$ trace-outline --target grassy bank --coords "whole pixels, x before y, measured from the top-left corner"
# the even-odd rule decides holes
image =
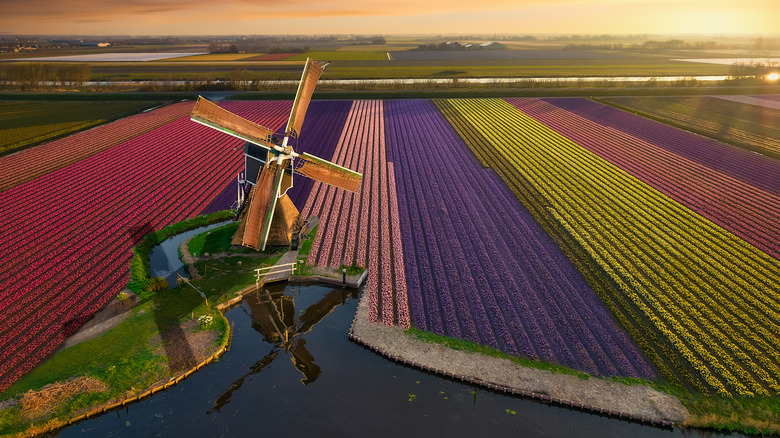
[[[234,297],[236,291],[254,283],[254,266],[274,263],[284,252],[265,254],[261,257],[233,257],[201,263],[201,268],[208,264],[212,267],[203,277],[191,281],[192,286],[186,284],[170,289],[153,292],[147,288],[155,283],[149,281],[149,253],[155,245],[173,235],[232,217],[232,211],[223,211],[177,223],[149,235],[135,247],[131,270],[131,283],[138,296],[138,302],[122,322],[99,337],[85,341],[57,352],[6,390],[0,396],[0,435],[43,432],[54,426],[64,425],[68,419],[100,407],[134,396],[184,373],[211,354],[227,344],[229,333],[228,322],[215,307],[217,303]],[[212,245],[223,246],[233,235],[220,231],[199,236],[205,243],[200,247],[212,251]],[[176,343],[184,339],[190,343],[194,340],[207,343],[191,349],[204,352],[191,357],[183,356]],[[126,296],[123,291],[118,298]]]
[[[649,386],[677,397],[689,412],[690,416],[682,426],[710,429],[725,432],[736,432],[757,435],[780,435],[780,397],[770,397],[732,398],[702,395],[660,380],[652,381],[614,376],[606,379],[630,385],[640,384]],[[562,366],[514,356],[486,346],[429,332],[425,332],[413,327],[405,332],[409,335],[420,340],[441,345],[454,350],[465,351],[509,360],[514,363],[525,367],[544,370],[557,374],[568,374],[583,379],[597,378],[587,373]]]

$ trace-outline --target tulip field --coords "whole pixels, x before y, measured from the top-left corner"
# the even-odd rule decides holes
[[[146,234],[170,224],[198,215],[235,175],[243,164],[242,156],[231,150],[244,144],[190,121],[187,110],[179,118],[86,158],[0,192],[0,346],[0,388],[4,388],[35,365],[127,284],[128,278],[132,246]],[[242,107],[265,116],[259,118],[269,126],[282,127],[290,110],[290,102],[272,102],[259,106],[248,103],[234,103],[232,109],[238,112]],[[3,165],[14,156],[2,158]],[[139,124],[137,129],[146,129],[145,125]],[[77,134],[82,137],[94,131]],[[65,153],[61,160],[70,160]]]
[[[4,158],[0,162],[0,191],[13,187],[71,164],[175,120],[184,117],[191,111],[193,104],[182,102],[150,112],[138,114],[45,144],[32,149],[28,149]]]
[[[383,105],[381,101],[358,101],[353,104],[331,159],[335,163],[364,174],[361,189],[356,193],[349,193],[319,182],[314,182],[306,204],[301,213],[306,217],[313,215],[320,217],[319,229],[308,256],[308,263],[323,266],[359,265],[368,269],[369,318],[375,322],[379,321],[408,328],[410,324],[408,310],[402,242],[398,220],[398,207],[392,163],[387,160]]]
[[[609,127],[664,149],[672,154],[697,163],[776,195],[780,195],[780,172],[777,172],[777,160],[772,158],[702,136],[686,134],[679,129],[589,100],[578,98],[556,98],[542,100],[574,114],[578,115],[605,127]]]
[[[364,174],[361,189],[355,194],[298,176],[288,194],[304,216],[318,216],[321,221],[306,262],[320,266],[360,266],[368,268],[367,300],[370,321],[432,332],[481,344],[515,355],[585,371],[594,375],[661,379],[704,393],[738,396],[777,396],[780,392],[780,182],[780,160],[693,134],[586,99],[493,99],[312,101],[296,148]],[[188,120],[192,103],[182,102],[95,128],[0,159],[0,391],[31,369],[127,284],[132,247],[146,233],[200,214],[230,207],[235,200],[236,175],[243,167],[243,142]],[[277,131],[283,129],[292,106],[290,101],[221,101],[220,106]]]
[[[598,375],[618,375],[648,378],[655,377],[652,368],[574,267],[495,173],[481,166],[431,101],[391,101],[386,104],[386,130],[397,186],[411,318],[418,328],[483,344],[513,354],[564,365]]]
[[[513,190],[523,199],[530,191],[544,207],[537,212],[556,222],[568,239],[576,243],[583,258],[579,263],[591,265],[601,271],[601,298],[617,312],[624,324],[631,324],[630,332],[668,378],[691,385],[702,391],[748,396],[777,394],[780,389],[780,340],[776,335],[780,329],[780,263],[769,255],[719,226],[534,118],[554,115],[537,106],[535,100],[490,100],[452,100],[446,102],[462,122],[469,124],[480,137],[470,143],[476,148],[490,147],[494,165],[490,163]],[[754,201],[758,213],[770,218],[777,206]],[[713,197],[732,188],[729,183],[716,188]],[[678,160],[678,166],[691,165]]]
[[[780,109],[723,99],[711,96],[698,96],[696,97],[618,97],[606,99],[606,101],[632,111],[636,111],[657,119],[712,138],[718,138],[743,148],[780,159]]]
[[[648,141],[641,140],[614,128],[606,127],[540,100],[510,99],[511,103],[528,115],[671,198],[736,235],[780,261],[780,196],[760,189],[740,180],[674,154]],[[687,134],[680,132],[679,142],[686,141]]]

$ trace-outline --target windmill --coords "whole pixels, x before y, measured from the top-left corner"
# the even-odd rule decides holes
[[[298,141],[303,123],[314,89],[323,69],[308,57],[282,140],[274,136],[274,131],[236,115],[200,96],[190,116],[192,120],[246,141],[245,150],[245,181],[252,186],[239,209],[240,223],[232,243],[264,251],[267,245],[288,245],[291,240],[294,224],[300,214],[286,193],[293,185],[293,175],[302,175],[353,192],[357,191],[362,180],[361,174],[308,153],[295,153],[290,140]]]

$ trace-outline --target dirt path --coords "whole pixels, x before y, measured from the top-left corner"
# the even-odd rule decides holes
[[[684,422],[690,416],[677,398],[644,385],[628,385],[596,378],[584,379],[564,374],[554,374],[549,371],[523,367],[508,360],[450,349],[438,344],[428,343],[411,337],[398,327],[370,323],[367,318],[368,312],[367,295],[363,293],[350,336],[354,340],[386,356],[401,362],[500,391],[512,393],[532,398],[605,414],[668,426]]]

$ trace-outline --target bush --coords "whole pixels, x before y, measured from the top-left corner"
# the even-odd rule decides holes
[[[168,289],[169,284],[166,280],[161,277],[153,277],[149,279],[146,285],[146,290],[150,292],[154,292]]]

